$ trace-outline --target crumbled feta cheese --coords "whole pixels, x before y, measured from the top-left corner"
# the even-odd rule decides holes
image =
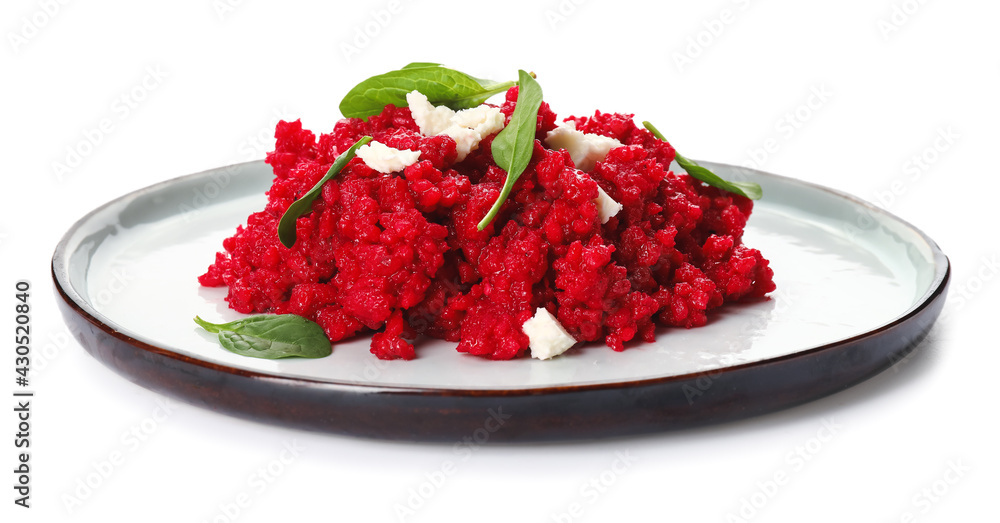
[[[505,117],[499,108],[483,105],[474,108],[458,111],[453,119],[453,124],[473,129],[483,137],[487,136],[502,129],[504,126]]]
[[[560,355],[574,345],[576,341],[546,309],[541,307],[536,310],[535,315],[523,324],[522,330],[528,337],[532,357],[539,359],[548,359]]]
[[[389,147],[377,141],[371,141],[371,142],[358,148],[356,152],[356,156],[360,157],[368,166],[377,171],[386,174],[403,170],[406,167],[416,163],[421,151],[401,150]]]
[[[456,161],[461,161],[473,150],[477,148],[482,136],[475,129],[464,127],[457,125],[451,125],[439,134],[447,135],[456,141]]]
[[[413,90],[405,96],[412,116],[424,136],[446,135],[454,139],[457,145],[457,154],[456,161],[464,160],[469,153],[477,148],[482,138],[503,129],[505,117],[499,108],[484,105],[456,112],[445,106],[433,106],[423,94]]]
[[[551,149],[566,149],[577,168],[587,173],[593,169],[597,161],[603,160],[611,149],[624,145],[616,139],[596,134],[586,133],[576,130],[575,121],[568,121],[560,124],[546,135],[545,142]]]
[[[620,211],[623,209],[623,205],[611,198],[602,188],[598,187],[598,197],[594,200],[597,206],[598,213],[602,224],[605,224]]]
[[[433,136],[441,133],[451,125],[451,119],[455,116],[455,112],[451,109],[443,105],[436,107],[429,103],[427,97],[417,91],[412,91],[405,96],[412,116],[420,129],[422,134],[426,136]]]

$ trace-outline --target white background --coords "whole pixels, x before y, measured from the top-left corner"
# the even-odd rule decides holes
[[[1000,186],[995,165],[1000,65],[996,2],[888,0],[831,2],[759,1],[659,2],[545,0],[497,3],[401,1],[391,14],[388,1],[343,3],[204,0],[166,3],[9,0],[0,9],[3,121],[0,138],[6,187],[0,207],[0,251],[6,300],[12,309],[15,280],[31,280],[35,353],[31,510],[13,506],[14,414],[5,406],[1,451],[4,521],[398,521],[396,510],[449,460],[458,466],[405,521],[736,521],[800,521],[962,521],[995,519],[1000,456],[995,442],[997,345],[997,222],[992,206]],[[654,121],[686,156],[758,167],[844,190],[880,204],[935,238],[954,265],[952,288],[943,318],[911,359],[854,388],[804,406],[749,420],[696,430],[583,443],[481,447],[463,462],[450,445],[372,441],[301,432],[243,421],[175,402],[164,417],[163,398],[110,372],[68,338],[53,296],[48,260],[63,231],[94,206],[146,185],[212,167],[264,157],[276,117],[298,118],[315,131],[333,128],[340,98],[355,82],[413,61],[439,61],[482,77],[512,79],[518,68],[536,71],[554,110],[562,116],[600,110],[630,112]],[[13,344],[3,345],[3,390],[13,389]],[[304,448],[290,464],[276,466],[286,443]],[[109,476],[88,492],[79,485],[101,469]],[[619,452],[634,457],[626,469],[608,473]],[[75,166],[63,171],[71,147],[83,153]],[[261,489],[258,469],[278,471]],[[242,492],[250,504],[237,513],[232,505]],[[105,462],[114,451],[123,457],[110,471]],[[775,488],[768,483],[780,472],[788,480]],[[567,515],[573,502],[581,505],[581,516]],[[789,129],[786,114],[797,114],[796,127]],[[141,98],[131,108],[122,97]],[[798,447],[811,459],[795,458]]]

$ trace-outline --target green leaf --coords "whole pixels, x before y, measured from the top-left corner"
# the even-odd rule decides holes
[[[281,218],[278,225],[278,235],[280,242],[288,248],[292,248],[296,241],[296,221],[300,217],[311,212],[313,201],[321,194],[323,185],[338,174],[355,155],[358,148],[372,140],[371,136],[364,136],[356,142],[346,151],[338,156],[322,179],[309,191],[290,205]]]
[[[682,168],[691,176],[712,186],[756,200],[762,198],[762,189],[758,184],[750,182],[741,182],[727,181],[716,175],[706,168],[687,158],[676,152],[675,159]]]
[[[750,182],[740,182],[728,181],[720,177],[704,167],[692,160],[688,159],[677,152],[675,160],[688,174],[695,178],[712,186],[755,200],[762,198],[762,189],[758,184]],[[648,121],[644,121],[643,125],[647,129],[658,139],[662,141],[666,141],[663,135]]]
[[[332,351],[331,345],[322,328],[317,324],[305,318],[293,314],[275,315],[263,314],[223,324],[213,324],[195,316],[194,321],[207,331],[219,334],[219,342],[225,349],[240,355],[265,359],[276,359],[292,357],[311,358],[320,358],[330,355]]]
[[[447,68],[435,63],[425,62],[413,62],[400,69],[375,76],[363,81],[350,90],[341,102],[339,107],[342,114],[349,118],[365,118],[380,113],[386,105],[392,104],[398,107],[407,107],[406,94],[416,90],[424,94],[432,105],[444,105],[454,110],[464,109],[479,106],[493,95],[506,91],[516,82],[499,82],[475,78],[459,71]]]
[[[424,62],[413,62],[406,65],[401,69],[410,69],[428,67],[437,67],[442,65],[438,63]]]
[[[542,89],[529,73],[519,69],[519,90],[514,112],[508,124],[492,141],[492,153],[495,163],[507,172],[506,180],[499,196],[487,214],[478,225],[478,230],[483,230],[494,218],[509,195],[512,188],[530,161],[534,146],[537,122],[537,115],[543,96]]]

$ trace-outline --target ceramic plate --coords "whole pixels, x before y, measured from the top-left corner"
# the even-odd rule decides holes
[[[760,250],[771,262],[777,289],[768,300],[726,306],[710,315],[709,325],[695,329],[661,329],[654,344],[635,343],[619,354],[599,344],[582,345],[548,362],[527,358],[497,362],[457,353],[452,343],[423,338],[416,343],[417,360],[382,362],[368,352],[369,336],[335,344],[332,356],[317,360],[260,360],[231,354],[191,321],[195,314],[215,323],[242,317],[225,306],[225,288],[201,288],[197,282],[221,244],[250,213],[262,209],[272,174],[264,162],[251,162],[178,178],[137,191],[100,207],[77,222],[57,246],[51,267],[66,321],[87,350],[106,365],[139,384],[212,409],[254,419],[310,429],[366,436],[423,440],[449,440],[487,429],[495,441],[598,437],[676,428],[737,418],[787,407],[841,390],[888,367],[921,340],[941,310],[949,275],[949,262],[933,241],[904,221],[845,194],[797,180],[726,165],[705,163],[721,176],[758,182],[765,190],[746,228],[745,243]]]

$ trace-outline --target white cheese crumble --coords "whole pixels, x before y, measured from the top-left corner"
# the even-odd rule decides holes
[[[396,149],[376,141],[371,142],[356,149],[356,156],[360,157],[368,166],[377,171],[386,174],[403,170],[406,167],[412,165],[418,161],[420,151],[404,150]]]
[[[405,96],[412,116],[424,136],[446,135],[454,139],[457,145],[456,161],[462,161],[472,151],[478,148],[479,142],[485,137],[503,128],[505,117],[499,108],[484,105],[456,112],[445,106],[433,106],[423,94],[417,91],[412,91]]]
[[[578,170],[588,172],[593,169],[597,161],[603,160],[610,150],[624,145],[616,139],[596,134],[586,133],[576,130],[575,122],[571,120],[560,124],[546,135],[545,142],[551,149],[566,149]]]
[[[576,341],[546,309],[539,307],[534,316],[523,324],[522,330],[528,337],[532,357],[545,360],[560,355],[574,345]]]
[[[416,91],[412,91],[405,96],[412,116],[420,129],[422,134],[426,136],[431,136],[440,134],[452,124],[451,119],[455,116],[455,112],[451,109],[443,105],[436,107],[430,104],[426,96]]]
[[[623,205],[611,198],[602,188],[598,187],[598,197],[594,200],[597,206],[598,213],[602,224],[605,224],[620,211],[623,209]]]

